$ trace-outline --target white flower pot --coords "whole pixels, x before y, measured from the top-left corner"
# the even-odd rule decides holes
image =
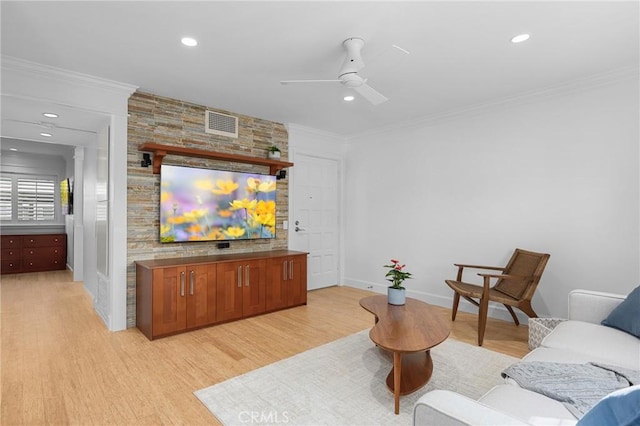
[[[279,160],[281,156],[281,153],[276,151],[277,152],[273,152],[269,151],[268,154],[268,158],[270,159]]]
[[[394,305],[404,305],[406,301],[406,289],[399,289],[388,287],[388,303]]]

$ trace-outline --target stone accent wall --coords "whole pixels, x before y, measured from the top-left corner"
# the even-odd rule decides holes
[[[244,241],[232,241],[229,249],[218,249],[215,242],[202,242],[161,244],[159,236],[159,217],[160,175],[154,175],[151,167],[141,167],[142,153],[137,149],[142,143],[149,142],[266,158],[268,146],[275,145],[279,147],[284,161],[288,159],[288,136],[284,125],[277,123],[137,91],[129,99],[128,139],[127,238],[127,327],[134,327],[136,320],[136,294],[135,260],[194,256],[284,249],[288,247],[287,231],[282,228],[283,221],[288,219],[288,179],[278,180],[276,197],[277,208],[276,239]],[[169,155],[164,158],[163,164],[167,164],[245,172],[269,173],[268,167],[255,165]],[[238,117],[239,134],[237,139],[205,133],[205,110],[210,110]]]

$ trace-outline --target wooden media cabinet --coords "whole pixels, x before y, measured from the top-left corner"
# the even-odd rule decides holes
[[[296,306],[305,305],[307,301],[307,253],[285,250],[260,252],[136,261],[136,325],[145,336],[151,340],[200,328]]]

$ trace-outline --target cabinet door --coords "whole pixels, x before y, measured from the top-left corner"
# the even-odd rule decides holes
[[[217,280],[216,287],[217,291],[216,298],[216,321],[226,321],[243,317],[243,276],[244,262],[223,262],[217,264]]]
[[[292,306],[306,304],[307,302],[307,262],[306,255],[301,256],[296,256],[288,258],[288,279],[286,283],[287,291],[287,306]]]
[[[191,265],[186,268],[187,278],[187,311],[186,328],[198,327],[213,324],[216,320],[216,266],[213,264],[205,265]]]
[[[286,286],[286,282],[289,272],[289,263],[288,258],[275,258],[269,260],[267,271],[267,286],[265,307],[267,311],[275,310],[284,308],[288,306],[288,295]]]
[[[254,261],[243,262],[243,316],[256,315],[265,311],[266,269],[265,267],[266,263],[263,259]]]
[[[168,267],[153,270],[152,309],[152,324],[154,336],[177,332],[186,328],[186,267]]]

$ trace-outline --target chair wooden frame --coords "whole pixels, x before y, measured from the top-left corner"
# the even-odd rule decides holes
[[[454,264],[458,269],[456,280],[445,280],[446,284],[455,291],[453,302],[452,313],[452,322],[456,318],[459,302],[461,296],[468,301],[479,307],[478,328],[478,345],[482,347],[486,326],[489,301],[501,303],[505,306],[516,324],[520,324],[512,307],[516,307],[532,318],[538,317],[531,305],[531,301],[550,256],[549,254],[533,252],[516,248],[506,267],[485,266],[466,264]],[[464,268],[473,269],[479,269],[491,271],[498,271],[501,273],[477,273],[483,280],[483,286],[463,282],[462,277]],[[497,279],[495,285],[491,288],[491,279]]]

